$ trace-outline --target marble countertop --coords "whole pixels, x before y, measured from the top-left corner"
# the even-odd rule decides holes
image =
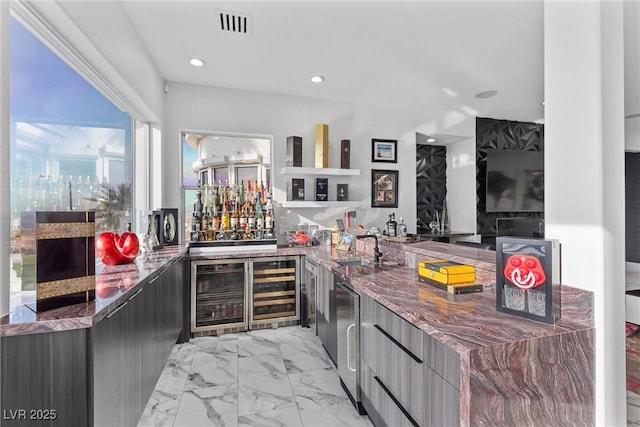
[[[430,255],[463,262],[476,253],[484,260],[475,260],[477,276],[476,282],[485,285],[483,292],[470,294],[452,295],[418,280],[418,273],[415,267],[405,265],[384,267],[360,266],[340,266],[334,262],[336,254],[325,248],[312,248],[307,254],[319,264],[348,281],[356,292],[367,295],[388,308],[404,319],[460,353],[481,348],[589,329],[593,328],[592,309],[592,296],[590,292],[566,286],[561,286],[562,317],[553,325],[547,324],[497,311],[495,287],[495,252],[436,242],[424,242],[421,251]],[[493,274],[485,276],[478,266],[494,270]]]
[[[553,326],[495,311],[495,252],[438,242],[425,241],[406,245],[399,243],[381,242],[384,260],[392,261],[397,265],[380,267],[366,266],[341,266],[334,262],[336,258],[344,255],[327,246],[279,248],[274,250],[228,254],[220,253],[190,256],[186,245],[169,247],[140,257],[132,264],[102,268],[97,272],[95,301],[61,308],[36,314],[24,304],[12,308],[12,312],[0,320],[0,335],[5,336],[91,327],[133,294],[140,283],[158,273],[175,259],[186,256],[192,259],[213,259],[297,255],[306,255],[334,273],[348,280],[357,292],[370,296],[403,318],[459,352],[483,347],[592,328],[592,293],[567,286],[561,286],[562,318]],[[423,258],[443,258],[476,266],[477,282],[485,286],[483,293],[452,295],[418,281],[415,265]],[[358,240],[358,256],[371,259],[372,239]]]
[[[133,294],[140,283],[158,274],[174,260],[186,254],[188,249],[186,245],[166,246],[161,250],[139,255],[134,263],[114,266],[105,266],[101,264],[96,266],[96,300],[36,313],[34,309],[35,303],[35,291],[23,291],[17,298],[13,298],[11,302],[10,313],[0,319],[0,336],[8,336],[76,329],[91,327]]]

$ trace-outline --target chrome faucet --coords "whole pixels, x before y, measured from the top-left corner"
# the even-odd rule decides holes
[[[359,239],[370,238],[374,238],[375,242],[374,251],[374,263],[377,265],[381,264],[380,263],[380,257],[383,255],[381,251],[380,253],[379,246],[378,238],[376,235],[372,234],[366,234],[362,235],[357,235],[356,238]]]

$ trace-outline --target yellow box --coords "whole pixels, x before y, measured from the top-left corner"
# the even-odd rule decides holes
[[[328,168],[328,152],[329,146],[328,129],[328,125],[324,124],[317,124],[315,128],[315,168]]]
[[[418,271],[420,276],[445,284],[471,283],[475,282],[475,267],[443,259],[430,259],[420,261]]]

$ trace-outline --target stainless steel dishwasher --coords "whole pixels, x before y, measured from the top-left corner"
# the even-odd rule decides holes
[[[361,403],[360,390],[360,301],[359,296],[356,292],[352,290],[349,284],[341,281],[335,276],[335,287],[337,322],[337,362],[338,370],[342,385],[354,405],[360,414],[366,413]]]

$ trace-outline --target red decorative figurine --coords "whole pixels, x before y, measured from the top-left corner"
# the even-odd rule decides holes
[[[121,264],[132,263],[138,254],[139,250],[139,241],[137,235],[131,232],[124,232],[121,236],[113,232],[102,232],[96,240],[95,247],[96,252],[101,258],[103,264],[111,266]]]

